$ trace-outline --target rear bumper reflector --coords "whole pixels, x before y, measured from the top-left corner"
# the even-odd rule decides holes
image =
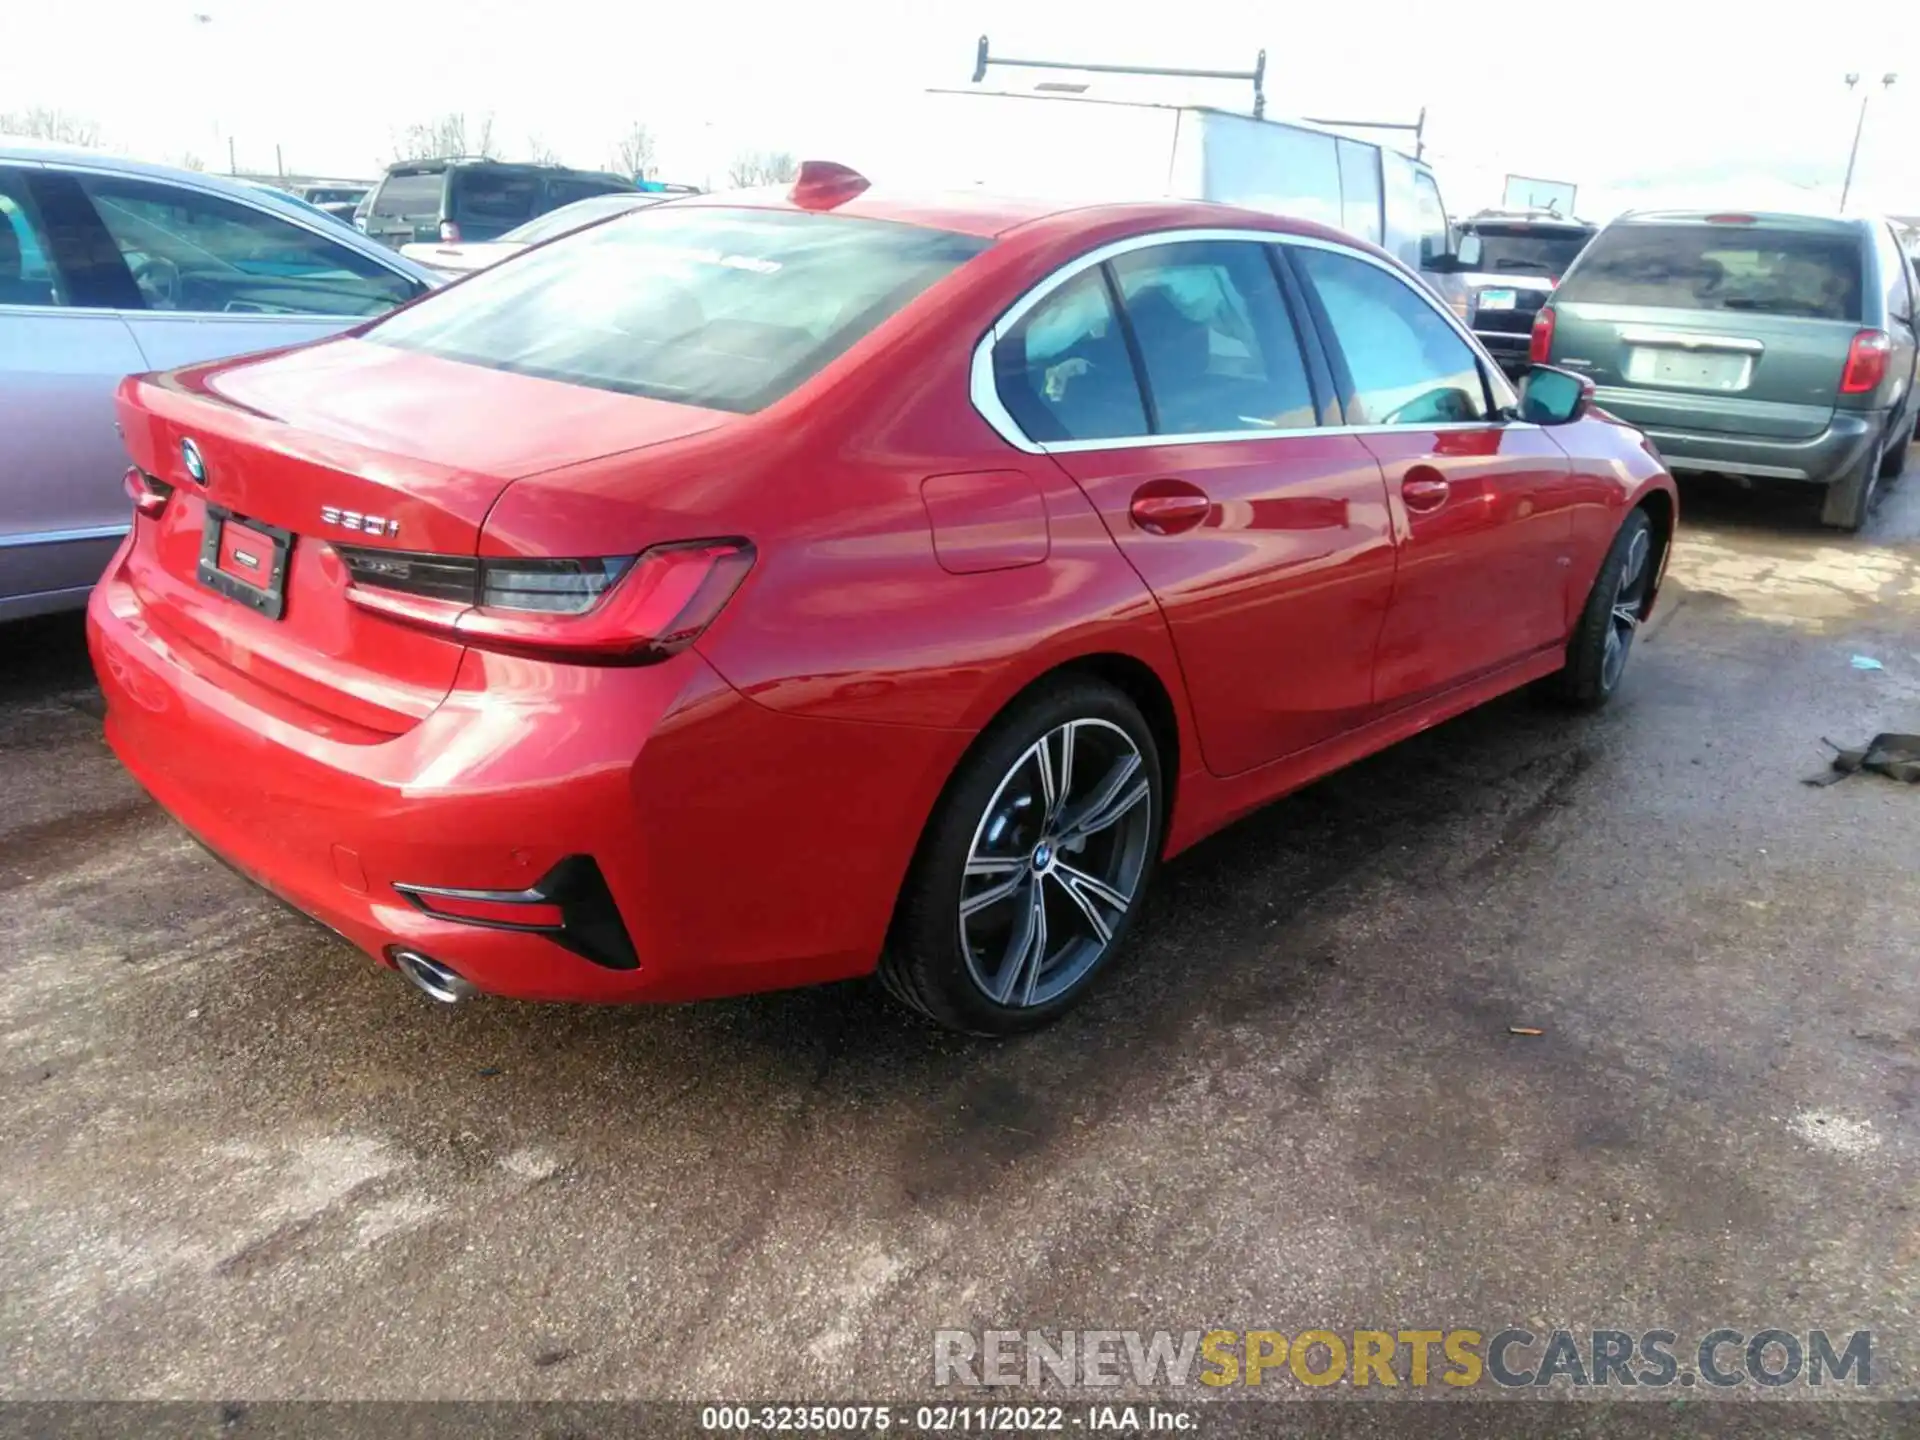
[[[394,889],[421,912],[440,919],[488,928],[546,935],[562,947],[602,967],[619,970],[638,969],[638,959],[603,876],[590,856],[574,855],[560,861],[529,889],[512,891],[427,886],[395,882]]]

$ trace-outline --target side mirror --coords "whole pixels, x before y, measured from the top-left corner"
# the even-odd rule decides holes
[[[1523,421],[1544,426],[1568,424],[1583,417],[1592,406],[1596,388],[1588,378],[1557,367],[1533,365],[1521,377],[1519,388],[1520,403],[1519,418]]]
[[[1483,250],[1483,239],[1477,234],[1467,234],[1460,239],[1457,251],[1458,269],[1465,271],[1478,270],[1482,258]]]

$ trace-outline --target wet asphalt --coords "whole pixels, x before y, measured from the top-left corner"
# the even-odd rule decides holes
[[[1666,594],[1611,710],[1572,719],[1522,694],[1450,723],[1268,809],[1165,868],[1124,963],[1084,1008],[1052,1031],[1003,1045],[943,1037],[897,1012],[867,983],[672,1009],[439,1006],[208,859],[122,774],[100,740],[100,708],[76,620],[0,626],[0,1397],[885,1398],[928,1393],[935,1328],[1388,1329],[1873,1329],[1876,1394],[1920,1395],[1920,789],[1869,776],[1812,789],[1833,740],[1920,728],[1920,475],[1856,538],[1821,531],[1805,497],[1693,483]]]

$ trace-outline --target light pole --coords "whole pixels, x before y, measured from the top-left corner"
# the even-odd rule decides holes
[[[1866,113],[1872,91],[1863,89],[1860,108],[1857,119],[1839,206],[1840,212],[1844,213],[1852,181]],[[1849,72],[1846,76],[1846,83],[1850,92],[1859,84],[1861,77],[1858,72]],[[1893,72],[1888,72],[1880,79],[1884,90],[1889,89],[1895,82],[1898,76]]]

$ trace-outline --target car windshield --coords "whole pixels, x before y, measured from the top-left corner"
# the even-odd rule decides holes
[[[984,239],[910,225],[830,216],[665,206],[572,236],[462,281],[364,333],[372,341],[503,370],[730,411],[752,412],[789,392],[922,291],[988,246]]]
[[[500,236],[502,242],[529,245],[556,238],[613,215],[659,201],[617,195],[575,202],[543,215]]]
[[[1558,289],[1557,300],[1706,311],[1740,311],[1858,321],[1862,312],[1862,264],[1859,241],[1849,233],[1772,229],[1746,224],[1632,224],[1617,225],[1601,233]]]
[[[1481,259],[1474,268],[1482,273],[1499,274],[1539,275],[1556,278],[1565,273],[1587,242],[1588,234],[1559,232],[1534,228],[1473,225],[1468,232],[1478,235],[1482,242]]]

